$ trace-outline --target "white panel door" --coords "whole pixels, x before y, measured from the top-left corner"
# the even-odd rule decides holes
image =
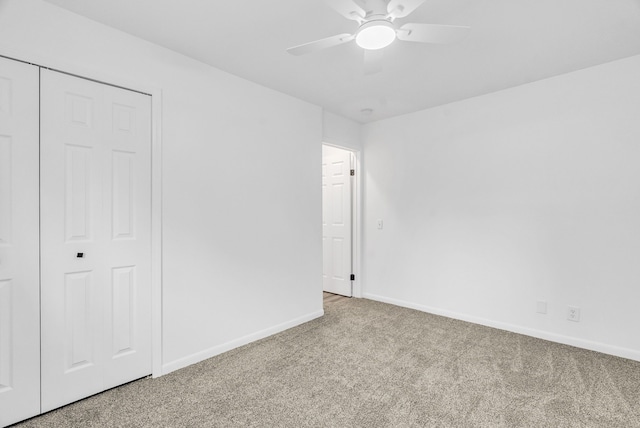
[[[104,142],[109,154],[103,161],[103,170],[107,171],[103,185],[103,205],[106,216],[105,263],[108,268],[105,307],[105,366],[104,387],[109,388],[151,374],[151,164],[151,100],[149,96],[105,85],[108,131]]]
[[[41,154],[42,400],[42,410],[47,411],[109,388],[151,373],[150,196],[150,97],[118,88],[47,70],[41,71]]]
[[[38,161],[38,67],[0,57],[0,427],[34,416],[40,412],[40,367],[39,284]]]
[[[347,296],[353,295],[350,276],[352,272],[352,240],[351,229],[352,225],[351,210],[351,152],[327,146],[323,146],[322,184],[323,188],[323,285],[324,291]]]

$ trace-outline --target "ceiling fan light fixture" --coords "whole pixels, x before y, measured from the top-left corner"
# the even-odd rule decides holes
[[[396,38],[396,31],[392,23],[386,20],[374,20],[362,24],[359,29],[356,36],[356,42],[362,49],[374,50],[381,49],[391,44]]]

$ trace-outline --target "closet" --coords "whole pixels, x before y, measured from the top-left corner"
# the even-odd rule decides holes
[[[0,427],[50,410],[151,373],[151,305],[150,254],[151,230],[151,98],[143,94],[0,57]]]

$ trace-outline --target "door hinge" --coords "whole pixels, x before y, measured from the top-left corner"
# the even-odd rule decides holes
[[[350,276],[350,280],[353,281],[355,280],[355,274],[351,274]]]
[[[355,170],[353,169],[350,170],[350,175],[353,176],[355,176]]]

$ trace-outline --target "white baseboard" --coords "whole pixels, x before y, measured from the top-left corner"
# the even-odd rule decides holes
[[[433,314],[499,329],[576,347],[603,353],[633,360],[640,361],[640,351],[592,341],[577,338],[507,323],[500,322],[428,306],[406,301],[368,293],[363,293],[363,297],[372,300],[378,301]]]
[[[320,317],[324,315],[324,310],[320,310],[271,327],[233,340],[225,343],[187,356],[171,362],[167,363],[162,366],[162,374],[164,375],[215,356],[236,348],[291,328]]]

